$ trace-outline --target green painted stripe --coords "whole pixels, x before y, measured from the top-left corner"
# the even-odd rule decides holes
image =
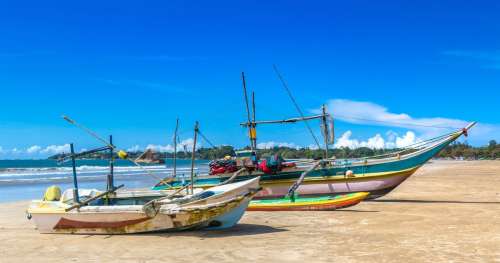
[[[294,203],[309,202],[318,202],[331,200],[335,200],[347,197],[351,197],[354,196],[354,192],[350,194],[343,195],[329,196],[307,197],[296,197]],[[270,199],[252,200],[251,203],[254,204],[281,204],[292,203],[291,199],[289,198],[277,198],[275,199]]]

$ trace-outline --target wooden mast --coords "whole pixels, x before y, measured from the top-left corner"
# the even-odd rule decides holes
[[[248,94],[247,96],[246,82],[244,72],[242,72],[242,77],[243,89],[246,107],[247,115],[249,137],[250,139],[250,147],[253,153],[254,151],[255,153],[254,138],[256,138],[255,128],[254,125],[251,120],[251,115],[249,105]]]
[[[71,156],[72,166],[73,182],[74,186],[73,191],[73,196],[74,200],[76,203],[80,203],[79,196],[78,185],[76,169],[76,164],[74,146],[72,142],[70,145]]]
[[[177,173],[176,161],[177,155],[177,135],[179,123],[179,118],[177,118],[176,123],[175,131],[174,132],[173,143],[174,147],[173,158],[173,177],[176,177]]]
[[[199,129],[199,125],[198,121],[195,122],[194,133],[194,138],[192,151],[191,162],[191,175],[190,179],[191,189],[191,194],[194,194],[194,174],[195,158],[195,154],[197,141],[197,137]]]
[[[327,119],[326,107],[323,103],[322,107],[322,111],[323,133],[325,147],[324,150],[324,157],[322,158],[326,159],[328,158],[328,154],[329,148],[328,150],[329,139],[329,135]]]
[[[253,143],[253,148],[256,149],[257,147],[256,127],[256,114],[255,97],[255,92],[252,91],[252,110],[253,118],[252,125],[253,137],[251,138]]]
[[[107,191],[109,191],[114,188],[114,151],[113,138],[111,134],[109,137],[109,146],[110,144],[109,151],[110,157],[109,161],[110,169],[108,176]]]

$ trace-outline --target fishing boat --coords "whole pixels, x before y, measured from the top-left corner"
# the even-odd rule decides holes
[[[72,160],[74,188],[66,190],[62,195],[58,187],[50,187],[42,200],[36,200],[32,201],[27,211],[28,218],[33,220],[38,230],[42,233],[97,234],[125,234],[164,231],[172,231],[203,228],[212,229],[228,228],[234,226],[241,218],[254,195],[260,190],[259,183],[260,178],[256,178],[239,182],[215,186],[195,194],[192,187],[191,193],[181,197],[177,195],[184,188],[167,195],[160,196],[147,193],[122,191],[120,195],[116,194],[124,185],[115,187],[113,181],[113,148],[111,138],[108,146],[76,154],[72,144],[70,144],[71,154],[65,157]],[[107,191],[100,191],[93,189],[79,189],[76,172],[76,158],[100,151],[111,151],[110,173],[108,177]]]
[[[41,233],[97,234],[126,234],[165,231],[173,231],[204,228],[211,229],[220,229],[232,227],[239,221],[253,196],[258,189],[258,178],[251,180],[210,188],[198,194],[179,198],[155,200],[142,205],[124,204],[123,199],[121,204],[106,203],[105,194],[91,190],[86,192],[90,194],[81,196],[92,200],[84,205],[80,203],[75,203],[70,194],[63,194],[65,198],[55,201],[36,200],[32,202],[27,212],[34,221],[37,228]],[[130,200],[131,204],[136,200]]]
[[[233,162],[216,163],[212,166],[217,168],[207,174],[201,174],[191,179],[195,182],[187,182],[199,187],[206,188],[228,180],[238,181],[256,177],[260,177],[263,190],[257,194],[255,198],[280,198],[287,194],[291,185],[294,184],[307,170],[307,174],[297,189],[297,193],[303,197],[332,195],[365,192],[369,193],[368,199],[373,199],[386,195],[411,176],[423,165],[451,143],[462,136],[467,136],[469,130],[477,123],[473,122],[464,127],[438,137],[418,142],[382,155],[351,159],[338,159],[329,155],[328,148],[334,141],[333,117],[323,104],[322,114],[311,116],[304,116],[299,109],[300,117],[282,120],[257,121],[255,117],[255,107],[254,96],[252,92],[252,99],[253,111],[250,111],[244,75],[242,74],[244,94],[247,107],[248,120],[240,125],[247,127],[250,140],[250,150],[236,152]],[[302,159],[285,161],[278,156],[261,160],[257,154],[256,129],[257,125],[268,124],[306,122],[314,119],[319,119],[321,123],[321,129],[324,139],[324,152],[322,160],[314,160]],[[160,182],[152,188],[156,190],[181,187],[184,182],[177,178],[165,178],[163,182]],[[308,125],[307,126],[319,147],[321,145]],[[245,169],[234,178],[233,170]],[[290,93],[281,75],[279,75],[285,88]],[[299,108],[292,96],[295,107]],[[226,168],[223,163],[230,163]]]
[[[137,163],[150,164],[165,164],[165,160],[159,157],[159,153],[155,153],[152,149],[147,149],[145,152],[135,159],[136,164]]]
[[[322,164],[310,172],[296,191],[300,196],[312,196],[342,194],[360,192],[369,192],[369,199],[377,198],[385,195],[393,190],[407,179],[429,160],[435,156],[448,145],[466,133],[476,123],[472,123],[463,129],[416,144],[387,155],[353,159],[335,159],[331,158],[322,160]],[[257,194],[255,198],[278,198],[286,195],[289,188],[301,175],[305,171],[318,162],[315,160],[293,160],[294,166],[284,167],[275,172],[269,173],[250,167],[239,175],[234,181],[245,180],[256,177],[260,177],[263,190]],[[197,176],[195,180],[195,186],[206,188],[220,183],[231,178],[232,172],[213,175],[207,174]],[[181,187],[181,181],[176,179],[168,183],[171,187]],[[163,183],[159,183],[153,188],[157,190],[166,189]]]
[[[330,196],[306,197],[299,197],[291,198],[285,197],[281,198],[267,199],[252,200],[246,211],[327,211],[350,207],[358,204],[370,194],[367,192],[361,192],[359,193],[353,193],[340,195]]]

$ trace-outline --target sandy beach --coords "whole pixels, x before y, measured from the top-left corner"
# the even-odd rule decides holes
[[[228,230],[149,234],[121,236],[62,235],[43,235],[38,233],[31,222],[26,219],[24,212],[29,201],[0,204],[0,262],[227,262],[452,262],[500,262],[500,161],[433,161],[422,168],[392,193],[376,201],[364,202],[352,208],[329,212],[247,212],[238,226]]]

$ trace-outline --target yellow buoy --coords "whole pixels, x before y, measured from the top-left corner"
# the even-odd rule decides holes
[[[117,154],[119,158],[123,159],[127,159],[128,157],[128,153],[122,150],[119,150]]]
[[[59,187],[55,186],[51,186],[49,187],[48,187],[44,195],[43,201],[59,201],[61,197],[61,190]]]

